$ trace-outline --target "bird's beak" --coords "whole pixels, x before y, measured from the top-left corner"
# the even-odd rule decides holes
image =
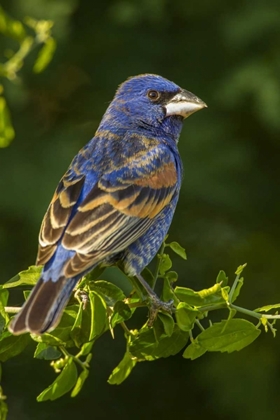
[[[165,106],[166,112],[166,116],[177,115],[186,118],[195,112],[199,110],[207,107],[206,103],[205,103],[199,98],[190,92],[186,90],[182,90],[172,98]]]

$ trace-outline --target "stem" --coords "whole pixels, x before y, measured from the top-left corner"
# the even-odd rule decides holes
[[[84,362],[81,361],[78,357],[71,354],[64,348],[66,347],[60,346],[59,347],[60,350],[64,355],[65,356],[69,358],[71,358],[82,367],[83,370],[87,370],[87,368]]]
[[[270,319],[280,319],[280,315],[274,315],[258,313],[257,312],[246,309],[232,304],[229,305],[229,306],[237,311],[245,314],[256,318],[259,319],[263,318]]]
[[[205,331],[204,327],[202,325],[199,321],[200,320],[196,319],[195,322],[201,331]]]
[[[15,314],[17,314],[21,309],[21,307],[13,307],[7,306],[4,308],[6,313]]]
[[[159,252],[157,256],[158,260],[157,262],[155,271],[154,276],[154,280],[152,286],[151,284],[152,289],[154,289],[158,278],[160,265],[161,259],[161,257],[164,251],[165,247],[165,242],[163,242],[160,248]]]
[[[240,279],[239,278],[240,275],[238,274],[235,279],[230,291],[229,296],[229,303],[233,302],[232,301],[235,290],[238,284]]]
[[[123,329],[127,335],[131,335],[131,333],[127,326],[126,326],[125,322],[121,322],[120,324]]]

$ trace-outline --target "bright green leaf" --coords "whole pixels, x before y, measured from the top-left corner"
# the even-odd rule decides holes
[[[268,305],[255,309],[254,311],[257,312],[268,312],[273,309],[277,309],[280,308],[280,303],[276,304]]]
[[[235,273],[236,275],[240,275],[244,269],[247,265],[247,263],[244,264],[239,266],[238,267]]]
[[[34,73],[41,73],[48,65],[52,59],[53,56],[56,49],[56,42],[54,38],[50,37],[45,41],[45,43],[39,52],[33,68]]]
[[[95,292],[91,291],[89,294],[90,303],[91,311],[91,325],[89,337],[89,341],[93,340],[98,336],[102,334],[108,327],[108,321],[106,304],[103,298]]]
[[[187,257],[185,249],[178,243],[176,242],[172,242],[168,244],[167,244],[175,253],[185,260],[187,260]]]
[[[39,279],[42,270],[42,266],[31,266],[26,270],[22,271],[8,281],[3,285],[3,288],[11,288],[24,285],[35,285]]]
[[[132,356],[127,352],[119,364],[113,371],[110,376],[108,380],[108,383],[112,385],[118,385],[122,383],[130,374],[132,370],[135,366],[137,362],[137,360],[132,358]]]
[[[179,327],[182,331],[190,331],[193,327],[194,322],[196,317],[199,313],[199,312],[191,307],[191,306],[184,302],[180,302],[176,309],[175,315],[177,323]]]
[[[85,370],[82,371],[78,378],[75,386],[73,390],[72,389],[71,397],[76,397],[81,390],[83,386],[85,381],[89,375],[89,371],[85,369]]]
[[[255,325],[248,321],[243,319],[230,319],[232,320],[223,321],[219,323],[216,323],[198,335],[196,339],[200,345],[209,351],[231,352],[240,350],[252,343],[257,338],[261,332]]]
[[[195,306],[203,306],[216,303],[223,303],[224,301],[221,295],[221,285],[217,283],[210,288],[201,290],[197,292],[191,289],[183,287],[176,287],[174,291],[176,296],[182,301]]]
[[[165,279],[167,280],[171,283],[175,283],[178,279],[178,274],[174,271],[170,271],[165,274]]]
[[[236,300],[240,293],[240,291],[244,283],[244,278],[240,278],[238,281],[238,283],[234,291],[231,301],[232,303]]]
[[[15,135],[14,129],[12,125],[10,114],[8,107],[8,106],[4,97],[0,96],[0,148],[3,147],[7,147],[13,139]]]
[[[9,317],[5,310],[5,308],[7,305],[9,294],[10,293],[6,290],[4,290],[2,285],[0,285],[0,313],[1,317],[4,321],[4,327],[9,321]]]
[[[62,371],[51,385],[43,391],[40,394],[37,398],[37,401],[40,402],[50,400],[54,400],[60,397],[70,391],[74,386],[77,380],[77,368],[71,357],[65,366]]]

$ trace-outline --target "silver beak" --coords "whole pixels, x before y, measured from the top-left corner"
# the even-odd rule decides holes
[[[186,90],[182,90],[172,98],[165,106],[166,112],[166,116],[177,115],[186,118],[195,112],[199,110],[207,107],[206,103],[192,93]]]

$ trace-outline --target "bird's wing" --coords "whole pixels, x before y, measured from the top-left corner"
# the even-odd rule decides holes
[[[171,153],[163,148],[159,148],[134,161],[130,160],[127,165],[118,167],[112,165],[113,169],[104,173],[92,187],[90,191],[82,201],[74,208],[81,194],[86,181],[84,176],[69,180],[69,177],[63,178],[45,216],[40,233],[40,243],[38,263],[45,264],[53,255],[60,240],[65,249],[76,251],[75,255],[68,262],[64,268],[64,276],[69,277],[76,276],[92,266],[93,262],[97,262],[108,255],[120,252],[145,233],[152,223],[154,219],[171,200],[177,188],[177,173],[175,161]]]

